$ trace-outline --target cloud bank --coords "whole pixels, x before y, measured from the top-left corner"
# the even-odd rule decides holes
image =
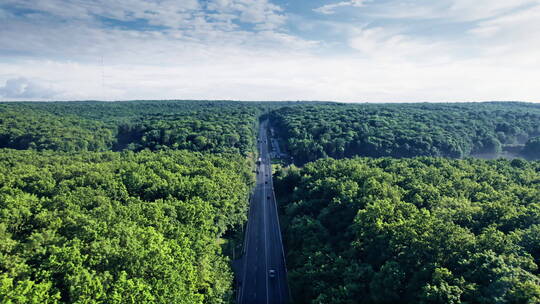
[[[0,96],[1,96],[7,99],[48,99],[58,95],[58,92],[50,88],[44,86],[34,81],[32,81],[22,77],[17,78],[8,79],[3,87],[0,87]]]
[[[130,0],[111,1],[99,0],[5,0],[0,5],[0,16],[4,21],[0,27],[0,84],[5,83],[0,92],[0,100],[45,99],[211,99],[268,100],[406,101],[540,100],[540,88],[537,84],[540,74],[540,34],[531,29],[540,28],[540,0],[504,1],[500,0],[382,1],[299,1],[295,9],[283,1],[258,0],[156,1]]]

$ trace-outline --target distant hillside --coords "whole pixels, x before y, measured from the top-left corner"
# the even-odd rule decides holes
[[[520,153],[528,139],[540,135],[540,105],[524,103],[456,103],[444,104],[419,103],[421,104],[352,104],[310,105],[295,107],[284,107],[271,112],[270,117],[286,142],[289,151],[298,165],[324,157],[342,158],[354,156],[389,157],[437,156],[461,158],[473,155],[495,157],[507,154],[514,155]]]

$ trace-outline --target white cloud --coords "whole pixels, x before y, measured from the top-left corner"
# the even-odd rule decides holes
[[[34,79],[46,79],[51,83],[61,84],[63,92],[51,98],[58,100],[102,99],[107,100],[140,99],[226,99],[251,100],[325,100],[387,102],[392,101],[448,101],[515,100],[538,101],[540,89],[537,84],[540,74],[538,66],[494,65],[492,59],[459,61],[429,64],[403,60],[390,61],[385,58],[325,57],[314,56],[307,53],[267,54],[246,52],[238,49],[238,53],[228,52],[219,58],[211,54],[211,60],[200,62],[195,61],[172,65],[121,64],[104,66],[105,76],[103,86],[101,80],[102,68],[97,64],[28,61],[0,65],[0,70],[10,74],[25,74]]]
[[[523,35],[531,36],[533,38],[540,38],[538,35],[529,35],[531,28],[536,28],[540,23],[540,5],[526,10],[523,10],[508,14],[495,18],[480,22],[477,27],[470,31],[482,38],[493,38],[497,36],[504,35],[504,38],[509,38],[508,35],[512,35],[515,40],[522,41]],[[515,37],[516,33],[520,36]]]
[[[441,42],[436,42],[419,39],[403,34],[396,30],[378,27],[373,28],[362,28],[353,30],[350,37],[349,42],[350,47],[358,51],[363,55],[369,58],[377,58],[392,63],[398,60],[409,62],[417,62],[432,63],[436,60],[438,63],[442,60],[446,60],[448,56],[446,51],[449,47]]]
[[[402,19],[435,20],[450,22],[466,22],[483,20],[504,15],[522,9],[526,9],[536,5],[540,4],[540,0],[479,0],[475,1],[465,0],[439,0],[435,1],[429,0],[392,0],[378,2],[374,1],[366,4],[362,13],[366,16],[374,18],[380,18],[397,20]]]
[[[107,18],[124,22],[145,20],[151,25],[169,27],[175,29],[185,29],[210,28],[226,30],[231,30],[232,22],[237,20],[245,23],[254,24],[266,29],[278,27],[283,24],[285,17],[279,13],[283,10],[278,6],[271,3],[266,0],[211,0],[207,1],[189,0],[178,1],[174,0],[149,1],[141,0],[117,0],[113,1],[103,0],[73,0],[69,1],[61,0],[43,0],[39,1],[27,0],[4,0],[3,5],[35,11],[38,18],[46,18],[50,16],[82,21],[99,21],[99,18]]]
[[[207,5],[207,9],[218,12],[217,16],[214,18],[220,18],[231,22],[236,19],[242,22],[256,24],[261,29],[274,29],[279,27],[284,24],[286,18],[282,13],[282,8],[269,2],[266,0],[259,0],[255,1],[251,0],[210,0]]]
[[[0,88],[0,96],[6,99],[48,99],[58,95],[58,92],[48,87],[46,87],[34,81],[22,77],[7,79],[4,86]]]
[[[521,10],[495,18],[490,19],[479,23],[467,33],[468,41],[473,42],[478,56],[478,60],[486,61],[490,61],[492,65],[499,66],[505,65],[506,66],[540,69],[539,51],[540,47],[540,36],[533,29],[540,28],[540,6],[536,6],[526,10]]]
[[[377,1],[337,1],[320,12],[336,13],[336,17],[325,16],[314,28],[302,23],[307,32],[330,34],[333,39],[317,41],[305,39],[288,31],[287,26],[291,21],[289,13],[269,0],[148,1],[62,0],[3,0],[20,8],[35,9],[36,13],[22,17],[0,9],[0,16],[6,20],[0,28],[0,86],[5,82],[0,99],[51,99],[65,100],[80,99],[190,99],[291,100],[390,101],[537,100],[540,95],[540,65],[537,52],[540,47],[540,37],[533,29],[540,28],[540,10],[533,0],[467,2],[463,0],[440,0],[389,1],[390,5],[383,6]],[[136,23],[143,21],[160,28],[108,26],[95,16]],[[346,22],[338,19],[339,8],[364,5],[361,10],[354,10],[356,21]],[[452,29],[451,36],[438,30],[440,24]],[[340,23],[332,31],[328,30],[332,23]],[[30,80],[19,80],[21,75]],[[336,44],[342,49],[332,49]]]
[[[313,9],[313,11],[323,14],[327,15],[334,14],[336,9],[338,8],[347,7],[360,7],[364,6],[366,1],[368,0],[349,0],[347,1],[343,1],[335,3],[324,5],[320,7]]]
[[[118,0],[114,1],[100,0],[95,0],[91,1],[87,0],[68,1],[58,0],[43,0],[39,1],[27,0],[4,0],[4,5],[34,11],[36,15],[60,17],[70,20],[94,20],[98,17],[110,18],[121,21],[131,21],[141,19],[148,20],[149,24],[168,26],[180,26],[192,18],[190,14],[201,9],[197,0],[188,0],[178,1],[166,0],[157,2],[140,0]]]
[[[6,0],[6,5],[38,12],[25,16],[9,16],[0,28],[0,57],[2,52],[30,58],[34,57],[69,60],[95,60],[103,55],[116,62],[145,62],[151,64],[182,61],[187,55],[204,58],[204,54],[211,48],[228,49],[239,47],[254,50],[262,48],[288,50],[310,47],[314,43],[289,34],[280,28],[287,20],[281,8],[265,0],[213,0],[205,3],[194,0],[152,2],[140,0],[125,0],[115,1],[97,0],[93,1],[83,0],[44,0],[35,2],[30,0]],[[134,28],[105,25],[98,16],[123,21],[140,22],[145,19],[149,24],[166,28]],[[239,23],[252,25],[250,29],[243,29]]]
[[[531,6],[540,4],[539,0],[478,0],[474,1],[466,0],[452,0],[449,4],[449,8],[446,14],[449,17],[460,20],[468,21],[485,19],[500,16],[512,12],[517,9],[530,7]]]

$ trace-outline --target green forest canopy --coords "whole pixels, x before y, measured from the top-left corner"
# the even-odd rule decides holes
[[[290,285],[295,303],[467,303],[471,304],[506,303],[540,303],[540,162],[513,161],[455,160],[436,158],[396,159],[387,158],[375,159],[359,158],[343,160],[326,159],[310,163],[301,169],[293,168],[279,172],[275,183],[281,209]]]
[[[250,164],[246,157],[254,151],[255,134],[259,115],[269,104],[210,101],[135,101],[131,102],[111,102],[0,103],[0,277],[0,303],[215,303],[232,302],[232,268],[220,245],[246,222],[248,197],[253,177]],[[172,150],[203,151],[198,153]]]
[[[270,117],[284,139],[290,153],[299,165],[323,157],[344,158],[358,155],[374,157],[389,156],[395,157],[438,156],[458,158],[474,155],[489,155],[495,158],[504,150],[530,158],[538,157],[536,150],[525,148],[524,144],[533,137],[540,136],[540,106],[524,103],[394,104],[285,103],[269,103],[218,101],[133,101],[129,102],[67,102],[45,103],[0,103],[0,148],[73,151],[140,150],[186,149],[194,151],[227,152],[246,154],[254,150],[255,126],[260,115],[270,110]]]
[[[460,158],[478,154],[486,154],[497,157],[504,148],[517,153],[516,146],[520,149],[529,138],[540,135],[540,106],[526,103],[462,103],[436,104],[421,103],[417,104],[353,104],[309,105],[276,109],[270,113],[272,121],[285,140],[288,150],[298,165],[324,157],[339,158],[357,156],[382,157],[386,156],[397,157],[436,156]],[[540,153],[533,156],[540,157]]]
[[[142,303],[220,303],[232,301],[232,275],[229,262],[219,243],[224,234],[245,223],[248,197],[253,178],[247,158],[254,151],[259,117],[269,117],[287,144],[288,150],[299,165],[328,156],[340,158],[358,155],[402,157],[437,156],[456,158],[485,153],[496,155],[505,149],[532,159],[540,155],[540,106],[522,103],[408,104],[266,103],[215,101],[133,101],[109,102],[0,103],[0,302],[23,303]],[[449,160],[436,158],[384,159],[322,160],[278,173],[276,183],[282,211],[290,279],[295,303],[535,303],[539,302],[539,277],[540,193],[539,163],[520,160],[509,161]]]
[[[0,148],[47,150],[62,151],[102,151],[127,149],[137,151],[145,149],[155,150],[172,149],[187,149],[193,151],[228,152],[246,154],[253,151],[256,125],[263,105],[234,102],[170,101],[134,101],[130,102],[67,102],[45,103],[0,103]]]
[[[221,252],[217,239],[229,228],[243,224],[246,219],[248,195],[251,183],[251,174],[244,158],[239,156],[219,156],[181,151],[171,152],[86,152],[75,154],[52,152],[20,151],[3,149],[0,155],[0,303],[223,303],[231,298],[232,273],[228,261]]]

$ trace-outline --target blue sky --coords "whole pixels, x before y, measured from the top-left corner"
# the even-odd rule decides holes
[[[239,100],[325,100],[371,102],[516,100],[540,101],[540,0],[417,0],[411,1],[389,0],[154,0],[3,0],[0,4],[0,100],[234,99]]]

